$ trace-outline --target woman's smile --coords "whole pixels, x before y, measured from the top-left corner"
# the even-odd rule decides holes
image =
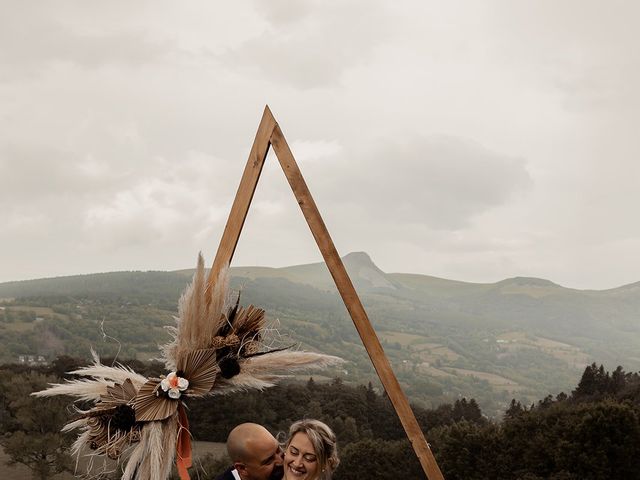
[[[285,465],[285,480],[312,480],[318,477],[318,465],[316,453],[311,442],[306,433],[298,432],[293,437],[285,453],[284,463]]]

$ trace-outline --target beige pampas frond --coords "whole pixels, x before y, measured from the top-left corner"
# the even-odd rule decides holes
[[[87,377],[92,377],[96,379],[102,379],[109,380],[116,383],[123,383],[128,379],[132,381],[135,385],[139,386],[143,384],[147,381],[146,377],[138,374],[126,366],[120,365],[112,367],[98,363],[91,366],[85,367],[69,372],[70,374],[79,375]]]
[[[197,267],[192,282],[186,289],[179,300],[178,309],[179,314],[176,318],[177,326],[168,329],[174,340],[161,348],[165,363],[169,369],[175,369],[185,356],[194,350],[209,348],[214,335],[226,321],[224,314],[227,301],[226,296],[228,281],[228,268],[223,268],[213,289],[210,301],[207,303],[207,288],[203,255],[199,253]]]
[[[147,428],[149,432],[149,439],[148,454],[141,466],[143,478],[158,479],[163,478],[160,475],[164,458],[163,445],[163,433],[162,422],[149,422]],[[148,470],[149,475],[144,475],[145,470]],[[171,463],[173,460],[173,452],[171,452]],[[175,436],[175,430],[170,435]]]
[[[71,451],[72,455],[79,457],[79,455],[84,448],[85,448],[90,436],[90,432],[87,430],[82,432],[74,442],[71,447]],[[85,426],[87,421],[84,421]],[[63,431],[69,431],[64,429],[63,429]]]
[[[250,374],[241,373],[228,380],[223,378],[222,378],[216,382],[215,388],[211,392],[212,395],[223,395],[252,389],[261,390],[275,386],[277,381],[282,377],[275,375],[269,379],[260,379]]]
[[[78,401],[98,401],[105,395],[107,395],[108,389],[119,383],[121,384],[127,381],[132,382],[134,386],[138,388],[148,380],[145,377],[124,366],[120,365],[113,367],[102,365],[96,354],[92,351],[94,359],[93,365],[85,367],[69,372],[71,374],[87,377],[93,377],[89,379],[69,380],[62,384],[51,384],[47,390],[32,393],[36,397],[48,397],[60,395],[67,395],[76,397]]]
[[[264,374],[272,374],[275,372],[292,372],[311,368],[315,369],[324,368],[337,365],[344,362],[343,358],[313,352],[284,350],[263,355],[254,356],[247,359],[243,364],[243,372],[259,377]]]
[[[139,445],[136,446],[129,457],[125,471],[122,478],[152,480],[149,460],[151,453],[150,449],[155,442],[151,442],[152,432],[156,431],[156,422],[149,422],[142,427]]]
[[[212,289],[209,305],[207,307],[208,311],[208,315],[211,320],[211,324],[207,326],[206,334],[208,335],[207,341],[211,341],[214,335],[227,320],[225,317],[228,309],[229,299],[228,295],[229,277],[230,277],[228,263],[220,271],[213,284],[206,285],[202,292],[206,298],[207,293],[207,289]]]
[[[204,292],[205,288],[205,276],[204,259],[199,253],[196,271],[191,284],[184,292],[179,301],[179,317],[180,321],[178,325],[177,352],[176,361],[181,352],[186,352],[200,348],[206,348],[202,343],[202,339],[200,335],[200,328],[206,329],[207,311]],[[202,333],[207,332],[204,329]]]
[[[50,387],[46,390],[32,393],[36,397],[50,397],[60,395],[65,395],[74,396],[79,401],[99,401],[102,395],[106,394],[108,387],[115,383],[105,380],[68,380],[63,384],[50,384]]]
[[[132,449],[125,467],[121,480],[134,480],[134,476],[136,473],[147,452],[147,448],[145,427],[143,427],[141,435],[141,441]]]
[[[143,429],[140,442],[131,452],[121,480],[145,479],[151,480],[168,478],[175,454],[177,433],[177,414],[166,421],[160,422],[148,422]]]
[[[176,445],[179,432],[178,427],[178,415],[174,415],[169,420],[162,423],[162,442],[163,440],[162,449],[163,454],[162,465],[160,471],[160,475],[158,478],[163,479],[168,478],[171,472],[171,467],[172,467],[176,450]]]
[[[64,432],[68,432],[77,428],[85,427],[87,422],[85,418],[80,418],[80,419],[73,421],[70,422],[64,425],[61,431]]]
[[[341,364],[345,361],[338,357],[311,352],[282,350],[282,351],[269,352],[250,357],[241,362],[241,373],[229,379],[219,377],[214,385],[213,394],[224,394],[251,389],[261,390],[274,386],[278,381],[290,376],[289,374],[309,369],[318,369]]]

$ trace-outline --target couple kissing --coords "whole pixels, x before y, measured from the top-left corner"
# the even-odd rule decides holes
[[[291,424],[286,442],[283,447],[270,432],[262,426],[254,423],[246,423],[236,426],[230,433],[227,440],[227,450],[233,465],[215,480],[330,480],[339,461],[335,434],[326,424],[318,420],[304,419]]]

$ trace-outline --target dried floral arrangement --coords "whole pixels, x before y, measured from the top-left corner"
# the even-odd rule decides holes
[[[228,269],[223,270],[215,283],[205,282],[204,260],[200,254],[194,279],[181,296],[175,326],[169,327],[174,340],[161,348],[162,357],[169,373],[162,378],[147,378],[121,365],[111,366],[103,365],[94,353],[94,364],[71,372],[84,378],[51,385],[48,389],[32,394],[40,397],[71,395],[78,401],[92,402],[94,406],[86,411],[77,408],[78,416],[64,426],[63,431],[79,429],[80,433],[72,447],[72,454],[89,456],[89,469],[93,468],[93,460],[106,457],[117,461],[122,471],[122,480],[159,480],[168,478],[174,459],[181,479],[189,479],[188,469],[191,465],[191,438],[184,402],[185,398],[228,393],[251,388],[262,389],[269,387],[292,371],[309,368],[321,368],[342,362],[340,358],[312,352],[296,351],[286,348],[272,349],[265,344],[265,311],[251,305],[245,308],[239,305],[239,298],[231,303],[228,294]]]

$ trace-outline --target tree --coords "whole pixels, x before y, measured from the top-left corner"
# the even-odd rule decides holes
[[[31,469],[34,478],[45,480],[62,471],[71,471],[72,463],[67,451],[70,440],[68,436],[61,433],[60,429],[67,419],[66,410],[68,401],[64,398],[38,399],[30,395],[33,391],[42,390],[48,383],[58,381],[55,377],[47,376],[34,372],[14,374],[5,371],[0,380],[0,390],[4,398],[2,402],[5,408],[1,426],[5,433],[0,439],[0,443],[9,457],[8,464],[20,463]]]
[[[613,394],[618,394],[626,385],[627,376],[623,370],[622,366],[618,366],[615,371],[611,375],[611,387],[610,389]]]
[[[495,424],[488,423],[484,426],[464,419],[451,425],[434,429],[429,433],[434,453],[446,480],[485,480],[503,478],[515,478],[499,476],[503,469],[497,460],[497,454],[502,450],[500,430]]]
[[[526,411],[526,410],[522,405],[520,401],[516,401],[516,399],[512,399],[509,408],[506,410],[505,414],[505,418],[513,419],[514,418]]]
[[[424,478],[420,465],[410,445],[407,440],[391,441],[365,439],[346,446],[342,452],[340,464],[333,480],[384,480],[390,478],[415,479]]]
[[[473,397],[469,402],[465,397],[460,400],[456,400],[454,404],[452,416],[454,421],[458,421],[465,420],[476,423],[483,423],[484,419],[482,416],[481,410],[477,403]]]
[[[602,402],[581,406],[575,411],[576,419],[573,429],[569,432],[571,443],[573,447],[573,455],[569,455],[567,459],[568,470],[573,472],[583,479],[603,480],[616,478],[623,479],[640,479],[640,423],[637,412],[627,404],[621,404],[608,400]]]
[[[572,394],[574,398],[575,398],[593,395],[597,390],[597,383],[598,369],[595,362],[593,364],[586,367],[581,378],[577,387]]]

